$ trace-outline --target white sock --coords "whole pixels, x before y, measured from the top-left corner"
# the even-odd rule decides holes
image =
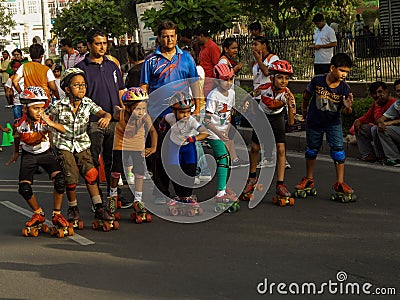
[[[134,199],[135,203],[137,201],[142,201],[142,194],[144,193],[136,191],[134,193]]]
[[[226,194],[225,189],[224,190],[218,191],[216,197],[221,197],[225,195]]]
[[[109,197],[110,195],[110,197],[114,197],[118,195],[117,191],[117,187],[114,188],[110,187]]]

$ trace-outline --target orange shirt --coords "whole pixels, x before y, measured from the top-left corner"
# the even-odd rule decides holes
[[[48,86],[47,76],[47,72],[49,69],[48,67],[39,63],[35,62],[28,62],[24,64],[23,63],[23,68],[24,86],[26,87],[33,86],[37,86],[43,88],[43,89],[46,93],[49,99],[50,99],[50,92]]]

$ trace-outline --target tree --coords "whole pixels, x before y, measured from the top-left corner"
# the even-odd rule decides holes
[[[4,0],[0,0],[0,35],[4,36],[10,33],[11,29],[16,25],[15,21],[12,18],[12,14],[10,14],[6,8],[6,1]]]
[[[70,38],[73,42],[77,42],[79,40],[85,40],[87,32],[93,28],[98,28],[109,34],[113,37],[118,37],[127,32],[127,24],[125,23],[121,13],[113,1],[91,0],[82,0],[82,1],[74,3],[68,8],[63,9],[60,15],[55,18],[52,31],[62,38]]]
[[[233,23],[242,13],[237,0],[177,0],[175,1],[169,0],[164,1],[162,9],[157,12],[154,8],[146,11],[145,12],[142,19],[145,23],[145,26],[150,27],[156,33],[159,22],[163,20],[170,20],[177,24],[178,30],[189,29],[195,29],[196,27],[203,26],[209,29],[211,34],[222,32],[229,28],[233,28]]]

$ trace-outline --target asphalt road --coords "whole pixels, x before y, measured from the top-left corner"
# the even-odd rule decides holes
[[[90,228],[93,217],[89,209],[89,197],[82,184],[78,189],[81,214],[86,226],[83,231],[77,231],[73,238],[54,238],[48,234],[26,238],[21,235],[21,229],[31,213],[28,206],[17,191],[18,163],[8,167],[4,165],[11,155],[12,147],[4,147],[0,157],[0,212],[2,216],[0,234],[1,243],[0,260],[0,299],[260,299],[265,298],[286,299],[299,287],[298,299],[310,299],[308,288],[314,284],[320,299],[347,298],[353,287],[359,286],[362,299],[375,298],[378,292],[387,293],[400,292],[400,233],[398,184],[400,177],[400,169],[385,167],[348,160],[346,171],[346,180],[355,190],[359,200],[355,203],[343,204],[330,201],[335,171],[329,158],[320,156],[315,173],[318,196],[305,199],[297,199],[294,207],[278,207],[271,204],[272,193],[266,195],[258,206],[250,210],[244,202],[240,211],[234,214],[223,214],[207,221],[191,224],[171,222],[155,216],[152,223],[139,225],[129,222],[130,209],[120,210],[122,217],[119,230],[108,232],[95,231]],[[45,173],[35,177],[34,190],[49,219],[52,207],[52,186]],[[293,187],[304,174],[304,160],[301,154],[288,152],[292,169],[287,171],[287,185]],[[12,118],[11,110],[3,108],[6,100],[0,96],[0,123],[4,125]],[[200,196],[210,194],[215,187],[213,182],[195,192]],[[381,299],[397,299],[392,294]],[[363,294],[363,286],[365,292],[375,293],[375,296]],[[64,202],[63,211],[67,210]]]

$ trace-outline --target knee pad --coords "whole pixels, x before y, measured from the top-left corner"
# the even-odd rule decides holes
[[[135,178],[139,179],[143,179],[145,176],[143,174],[139,174],[135,173],[134,176]]]
[[[319,150],[313,149],[306,147],[305,156],[306,159],[312,160],[316,159],[316,158],[318,154]]]
[[[98,176],[98,172],[96,168],[92,168],[85,174],[84,178],[86,183],[92,185],[96,183],[97,181]]]
[[[31,199],[33,195],[33,191],[30,183],[26,182],[20,182],[18,191],[21,196],[27,201]]]
[[[112,178],[119,179],[121,175],[121,173],[117,172],[111,172],[111,174]]]
[[[60,172],[56,174],[53,179],[54,181],[54,187],[55,191],[59,194],[63,194],[65,190],[65,186],[66,187],[64,174],[61,172]]]
[[[346,156],[345,151],[343,150],[332,150],[331,149],[330,154],[336,165],[337,164],[343,164],[345,162]]]
[[[66,186],[66,190],[68,191],[72,191],[76,190],[76,188],[77,184],[75,183],[71,184],[67,184]]]
[[[221,156],[216,158],[217,163],[217,167],[220,167],[229,168],[229,163],[228,165],[229,158],[229,154],[227,153]]]

